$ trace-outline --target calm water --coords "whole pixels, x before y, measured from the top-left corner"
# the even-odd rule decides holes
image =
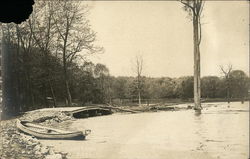
[[[216,103],[204,105],[203,113],[199,116],[195,115],[193,110],[169,112],[144,113],[138,114],[116,114],[108,116],[97,117],[77,120],[73,122],[71,128],[80,130],[91,129],[92,133],[88,136],[86,141],[51,141],[43,140],[42,142],[47,145],[54,146],[56,150],[61,151],[69,152],[69,157],[74,159],[87,158],[100,158],[129,159],[164,159],[168,158],[172,159],[183,158],[191,159],[200,158],[243,159],[247,159],[249,155],[249,102],[243,104],[235,102],[228,107],[227,103]]]

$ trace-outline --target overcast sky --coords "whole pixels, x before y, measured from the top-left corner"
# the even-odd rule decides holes
[[[145,65],[144,70],[144,75],[152,77],[163,77],[161,76],[175,77],[184,76],[193,74],[193,54],[192,23],[187,17],[187,13],[183,11],[181,2],[160,1],[156,2],[150,1],[122,1],[118,2],[110,1],[94,1],[88,2],[92,8],[89,17],[92,27],[97,33],[97,44],[105,47],[105,53],[88,58],[95,63],[99,62],[104,64],[109,68],[111,75],[118,76],[135,76],[131,65],[137,53],[143,56]],[[249,5],[247,1],[222,1],[220,2],[210,1],[205,3],[203,14],[202,23],[201,62],[201,76],[214,75],[221,75],[218,65],[225,65],[231,63],[234,69],[240,69],[248,73],[249,65]]]

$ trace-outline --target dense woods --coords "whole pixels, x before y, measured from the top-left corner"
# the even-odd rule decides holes
[[[34,7],[34,11],[28,20],[21,24],[8,24],[2,25],[2,29],[4,37],[4,68],[3,76],[4,84],[3,88],[4,92],[4,105],[3,110],[9,112],[21,112],[29,110],[47,107],[72,106],[78,105],[103,104],[108,103],[120,105],[125,105],[132,104],[137,105],[139,95],[139,104],[145,104],[172,101],[176,99],[186,101],[192,101],[194,89],[194,80],[193,76],[188,76],[176,78],[164,77],[155,78],[142,76],[140,68],[142,64],[137,57],[137,76],[133,77],[115,77],[110,74],[109,69],[104,65],[99,63],[95,64],[88,60],[86,55],[90,55],[98,52],[102,52],[103,48],[94,44],[96,37],[96,33],[92,30],[87,18],[88,12],[88,6],[81,5],[76,1],[38,1]],[[201,98],[208,99],[225,98],[243,99],[247,97],[249,85],[249,77],[242,70],[231,70],[227,76],[207,76],[201,78]]]

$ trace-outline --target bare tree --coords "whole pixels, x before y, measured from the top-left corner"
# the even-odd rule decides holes
[[[230,64],[229,63],[225,69],[222,65],[220,65],[220,69],[221,71],[224,75],[224,77],[226,81],[226,85],[227,89],[226,87],[227,91],[227,102],[230,103],[230,74],[232,70],[232,65]]]
[[[134,65],[133,68],[134,66],[133,71],[135,72],[136,76],[136,87],[138,95],[138,103],[140,107],[141,105],[141,101],[142,85],[142,78],[143,66],[144,62],[143,61],[143,57],[141,55],[137,55],[135,58],[135,63],[132,65]]]
[[[56,33],[55,26],[52,17],[54,12],[53,7],[52,5],[56,5],[53,2],[49,1],[38,1],[34,7],[34,10],[31,16],[28,21],[31,32],[36,44],[40,50],[43,54],[44,67],[46,79],[46,85],[48,85],[53,99],[54,108],[56,105],[56,99],[53,86],[52,83],[52,73],[49,68],[49,55],[55,46],[55,38],[53,38]],[[47,97],[45,97],[45,102],[47,99]]]
[[[205,2],[202,0],[180,0],[181,3],[184,4],[184,10],[188,12],[189,16],[192,17],[193,27],[193,34],[194,54],[194,102],[195,106],[194,108],[195,110],[200,112],[202,108],[200,99],[201,97],[201,89],[200,70],[200,45],[202,36],[201,31],[201,23],[200,19],[201,15],[204,5]]]
[[[21,100],[27,102],[23,102],[29,107],[31,103],[32,106],[34,106],[34,95],[32,91],[33,89],[33,83],[31,77],[30,55],[32,52],[35,45],[34,39],[32,38],[32,34],[30,30],[29,29],[29,25],[26,23],[21,23],[23,24],[16,25],[16,35],[18,40],[18,44],[20,44],[20,46],[18,46],[18,50],[19,48],[22,53],[21,57],[22,55],[21,61],[24,65],[24,76],[26,81],[25,88],[25,94],[26,98],[21,97],[23,98]],[[17,51],[18,53],[19,51],[19,50]]]
[[[55,23],[56,29],[59,36],[58,42],[59,47],[58,51],[60,51],[62,55],[63,67],[64,81],[65,85],[66,103],[69,107],[72,103],[72,99],[70,91],[69,82],[69,72],[68,68],[70,63],[78,57],[83,56],[87,54],[91,54],[98,51],[102,50],[102,48],[93,46],[93,43],[96,38],[96,33],[90,29],[89,21],[86,18],[88,11],[88,5],[83,5],[79,2],[75,1],[63,0],[57,1],[55,10],[55,14],[53,14],[53,19]],[[83,54],[77,54],[81,52]]]

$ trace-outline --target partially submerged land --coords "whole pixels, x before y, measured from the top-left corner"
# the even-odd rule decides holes
[[[44,141],[28,135],[26,135],[18,131],[15,124],[16,118],[8,120],[1,121],[1,135],[0,146],[1,144],[0,151],[1,159],[17,158],[24,159],[30,158],[35,159],[65,159],[73,157],[66,153],[69,153],[62,149],[58,150],[57,146],[53,147]],[[74,108],[54,108],[54,112],[52,107],[47,109],[42,109],[28,112],[17,118],[23,120],[27,120],[39,123],[39,124],[48,126],[50,127],[63,129],[68,130],[72,130],[71,124],[77,121],[73,114],[68,113],[78,109]],[[109,106],[106,108],[111,109],[115,113],[121,114],[128,113],[148,112],[165,111],[171,111],[186,110],[194,108],[191,104],[184,104],[174,105],[168,104],[166,105],[144,105],[140,107],[136,106],[127,106],[119,107]],[[187,155],[192,158],[200,155],[206,158],[210,158],[209,155],[207,156],[202,153],[194,151],[187,153],[189,154],[184,154],[169,152],[168,157],[170,153],[170,158],[183,157]],[[211,108],[216,108],[218,104],[207,103],[204,108],[204,110]],[[88,117],[83,115],[83,111],[82,114],[77,117],[84,118]],[[99,146],[97,145],[88,145],[91,146],[98,147],[102,147],[103,144]],[[104,154],[103,158],[107,157],[108,154]],[[200,145],[201,149],[205,145]],[[64,111],[68,109],[72,111]],[[70,141],[62,141],[67,143]],[[78,141],[77,144],[81,144]],[[210,141],[210,139],[206,141]],[[128,130],[133,131],[134,130]]]
[[[42,158],[51,159],[67,159],[67,153],[59,152],[55,152],[52,147],[47,147],[49,146],[42,145],[40,141],[34,137],[24,134],[18,131],[16,127],[16,119],[32,121],[38,123],[42,125],[69,130],[69,126],[75,119],[72,114],[68,113],[75,109],[69,108],[67,109],[71,111],[64,111],[68,108],[47,108],[49,109],[44,109],[32,111],[28,112],[21,116],[13,119],[1,121],[1,128],[0,153],[1,159],[17,158],[22,159],[32,158],[33,159],[44,159]],[[119,107],[109,106],[105,106],[110,109],[112,108],[113,112],[118,113],[133,113],[148,112],[152,112],[164,110],[169,110],[173,111],[183,109],[190,109],[191,106],[188,107],[183,105],[175,106],[168,105],[162,106],[158,105],[142,106],[141,107],[135,106],[134,107],[128,106]],[[89,116],[84,116],[83,112],[81,119]]]

